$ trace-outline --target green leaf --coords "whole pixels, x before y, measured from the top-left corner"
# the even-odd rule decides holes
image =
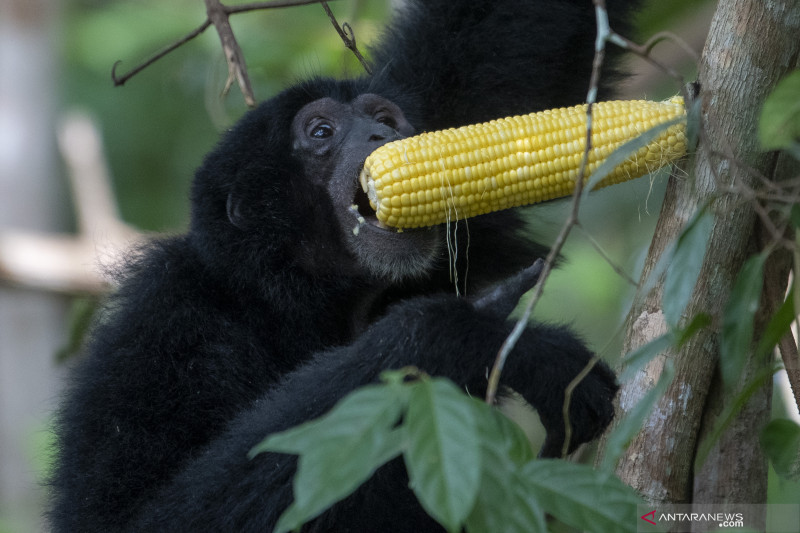
[[[601,181],[609,175],[614,169],[627,160],[636,152],[641,148],[649,144],[670,127],[683,121],[683,118],[676,118],[671,120],[657,125],[626,142],[613,151],[595,170],[586,182],[582,194],[582,200],[585,199],[586,195]]]
[[[639,431],[654,406],[663,395],[675,376],[674,367],[671,361],[667,361],[657,384],[644,395],[633,407],[627,408],[623,405],[623,410],[628,412],[608,436],[600,469],[609,473],[613,472],[617,462],[627,446]]]
[[[637,505],[642,503],[633,490],[612,474],[595,470],[588,466],[555,460],[538,460],[528,463],[523,469],[523,478],[532,489],[543,509],[568,525],[595,533],[634,533],[637,529]]]
[[[777,84],[775,88],[765,101],[760,117],[758,134],[762,147],[766,150],[789,149],[796,147],[800,139],[800,86],[800,71],[794,71]]]
[[[69,323],[67,327],[68,337],[66,343],[56,351],[56,358],[57,362],[62,363],[79,354],[83,348],[87,335],[100,304],[98,297],[77,297],[72,299],[70,308],[67,316]]]
[[[699,313],[693,317],[683,329],[670,331],[627,353],[621,361],[623,369],[619,376],[619,381],[624,382],[628,381],[657,355],[666,350],[675,347],[679,347],[688,340],[698,331],[711,323],[711,317],[705,313]]]
[[[536,499],[526,495],[526,487],[516,466],[506,458],[493,454],[492,456],[484,455],[484,460],[489,461],[489,465],[483,470],[481,486],[475,505],[466,521],[465,526],[468,533],[547,533],[547,529],[544,513]]]
[[[780,368],[776,365],[759,369],[743,387],[741,391],[732,398],[727,398],[723,411],[716,416],[716,421],[709,435],[699,443],[695,457],[694,471],[700,470],[712,448],[725,430],[731,423],[753,394],[766,384]]]
[[[675,335],[671,332],[667,332],[630,352],[623,357],[622,364],[624,369],[619,377],[619,382],[626,382],[633,378],[635,374],[660,353],[675,345]]]
[[[793,470],[794,463],[798,460],[800,449],[800,425],[790,420],[784,419],[777,419],[770,422],[764,429],[760,437],[761,445],[774,466],[776,473],[784,477],[789,475]]]
[[[521,477],[521,466],[533,457],[531,446],[518,425],[497,410],[475,400],[475,409],[479,422],[481,437],[482,469],[480,485],[475,504],[465,523],[468,533],[543,533],[547,532],[544,513],[535,499],[530,496],[529,489]],[[529,458],[525,461],[517,462],[522,456]]]
[[[682,330],[675,332],[677,337],[676,346],[679,347],[689,340],[693,335],[702,329],[712,324],[713,321],[711,316],[706,313],[697,313]]]
[[[673,256],[676,245],[676,241],[674,240],[667,244],[661,253],[655,265],[645,279],[640,284],[639,292],[643,295],[649,294],[655,286],[669,266]]]
[[[370,439],[372,442],[356,445],[352,442],[338,441],[331,441],[300,456],[298,462],[298,466],[293,483],[295,500],[280,517],[275,529],[275,533],[281,533],[298,529],[301,525],[317,516],[334,504],[348,496],[371,477],[377,468],[400,454],[403,446],[403,432],[398,428]]]
[[[470,398],[476,420],[478,425],[480,444],[482,448],[488,445],[498,450],[515,464],[520,467],[536,457],[526,434],[518,424],[499,410],[476,398]]]
[[[723,312],[722,327],[720,337],[720,361],[722,378],[726,387],[730,387],[736,383],[744,367],[752,343],[754,328],[754,318],[759,306],[763,283],[763,269],[767,254],[763,253],[751,257],[745,262],[734,283],[727,303]]]
[[[683,313],[693,293],[696,282],[701,270],[713,224],[713,216],[705,209],[700,209],[686,225],[678,239],[669,266],[666,271],[663,288],[662,307],[666,321],[673,328],[677,327]]]
[[[790,211],[790,219],[795,230],[800,230],[800,204],[794,204]]]
[[[458,531],[473,507],[479,489],[481,470],[481,458],[477,425],[471,402],[453,383],[443,379],[432,379],[420,382],[411,395],[404,424],[408,446],[404,456],[411,486],[425,510],[449,531]]]
[[[497,446],[501,441],[505,445],[502,449],[515,465],[522,466],[536,457],[527,436],[518,424],[496,409],[489,406],[486,403],[479,401],[480,404],[486,408],[487,412],[493,416],[495,422],[494,433],[491,437],[498,437],[498,442],[493,441],[482,432],[482,442],[490,442],[492,446]]]
[[[795,229],[795,245],[793,253],[793,274],[795,281],[800,275],[800,204],[796,203],[791,207],[790,218]],[[787,298],[792,299],[794,308],[796,313],[800,312],[800,285],[795,284]]]
[[[394,427],[405,407],[406,387],[387,385],[371,385],[353,392],[338,403],[327,415],[283,432],[271,435],[250,451],[250,457],[266,451],[299,454],[297,472],[294,479],[294,502],[282,515],[276,527],[277,533],[296,529],[351,493],[372,475],[377,468],[401,453],[403,442],[401,431]]]
[[[792,293],[794,290],[794,285],[783,304],[775,312],[768,323],[762,336],[759,340],[758,346],[756,352],[757,356],[763,356],[774,349],[774,348],[785,334],[790,331],[791,325],[796,317]]]
[[[302,509],[293,503],[282,513],[272,533],[283,533],[298,530],[304,523],[312,518],[312,517],[307,516],[307,511]]]
[[[406,393],[402,387],[395,387],[388,385],[369,385],[351,393],[334,406],[326,415],[282,432],[270,435],[248,452],[251,458],[260,453],[267,451],[295,454],[301,454],[318,447],[323,440],[337,440],[344,439],[358,441],[379,431],[386,432],[392,428],[402,413],[407,402]]]

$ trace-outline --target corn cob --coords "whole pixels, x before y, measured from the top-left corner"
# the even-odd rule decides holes
[[[430,132],[386,144],[373,152],[367,159],[360,177],[361,183],[380,222],[387,226],[402,228],[429,226],[499,210],[558,198],[572,193],[585,147],[586,127],[586,104],[507,118],[461,128]],[[637,101],[612,101],[595,104],[593,111],[592,145],[585,174],[587,177],[620,145],[656,125],[684,115],[683,100],[677,97],[665,102]],[[681,122],[664,130],[658,138],[632,155],[598,184],[599,188],[642,176],[684,155],[686,150],[685,123]]]

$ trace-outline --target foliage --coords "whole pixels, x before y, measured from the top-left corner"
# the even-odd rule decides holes
[[[795,70],[779,82],[764,103],[760,117],[758,134],[760,143],[765,150],[783,150],[790,156],[800,162],[800,70]],[[790,420],[777,419],[772,421],[765,427],[760,436],[762,448],[770,460],[777,474],[783,477],[797,479],[800,468],[800,425]],[[784,335],[791,331],[791,326],[797,319],[800,300],[800,293],[797,283],[793,283],[784,302],[772,315],[756,348],[756,354],[763,355],[773,349]],[[793,271],[795,281],[800,273],[800,207],[796,202],[789,210],[788,214],[784,213],[794,234],[794,258]],[[761,257],[765,257],[765,252],[752,258],[753,264],[749,269],[756,269]],[[745,278],[751,274],[743,268],[740,278]]]
[[[464,528],[471,533],[501,531],[527,533],[547,530],[544,517],[547,512],[567,524],[593,532],[635,531],[635,523],[628,518],[634,516],[639,498],[610,473],[597,471],[587,466],[558,461],[534,459],[529,443],[519,427],[495,409],[476,399],[466,396],[447,380],[429,377],[413,369],[384,373],[382,384],[369,386],[353,392],[322,418],[270,436],[252,450],[251,456],[268,451],[300,455],[294,488],[295,501],[280,518],[276,533],[296,529],[351,493],[383,464],[402,455],[409,475],[410,485],[427,512],[449,531],[459,531]]]
[[[68,322],[67,330],[68,332],[68,337],[66,341],[56,354],[56,361],[63,362],[80,353],[85,339],[99,305],[99,299],[94,296],[86,296],[84,297],[76,297],[70,303],[70,307],[67,318]]]
[[[792,421],[784,419],[778,419],[772,421],[766,426],[761,435],[761,443],[762,447],[771,461],[777,473],[783,476],[789,476],[796,472],[797,468],[796,462],[800,449],[800,425]]]
[[[763,283],[764,265],[768,255],[763,252],[749,258],[742,267],[735,281],[723,314],[720,338],[720,346],[721,370],[724,386],[730,390],[740,378],[749,353],[751,352],[755,317],[759,307]]]
[[[686,307],[692,295],[703,264],[708,241],[713,227],[714,218],[704,209],[700,209],[689,221],[678,238],[672,253],[664,256],[670,266],[665,275],[662,299],[663,311],[667,322],[672,329],[677,328]]]
[[[764,104],[758,131],[760,141],[764,149],[769,150],[785,149],[800,161],[800,97],[800,71],[795,71],[783,79],[776,87]]]

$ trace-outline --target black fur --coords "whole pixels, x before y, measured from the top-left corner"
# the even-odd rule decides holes
[[[522,234],[522,223],[513,211],[493,214],[441,228],[396,234],[371,228],[359,237],[342,220],[323,176],[293,150],[292,120],[302,107],[325,96],[346,104],[362,93],[374,93],[396,103],[417,132],[581,102],[586,94],[594,42],[594,12],[590,0],[429,0],[408,2],[373,53],[375,75],[352,80],[314,79],[294,86],[246,115],[223,139],[198,170],[192,193],[192,221],[188,234],[155,241],[130,258],[89,343],[87,359],[75,370],[57,421],[58,445],[50,518],[55,532],[164,531],[269,531],[290,500],[294,457],[266,453],[248,461],[247,451],[267,435],[320,415],[350,391],[375,380],[382,370],[414,365],[429,373],[450,378],[477,397],[485,394],[486,372],[511,325],[486,303],[497,301],[497,292],[475,302],[469,297],[531,264],[544,251]],[[533,324],[524,333],[503,374],[503,381],[536,407],[548,432],[545,455],[555,454],[563,441],[562,389],[587,363],[592,354],[565,328]],[[307,526],[306,531],[439,531],[408,490],[402,462],[396,461],[379,470],[367,485]],[[600,363],[577,389],[572,402],[573,445],[596,437],[611,420],[615,380],[609,368]],[[389,277],[352,251],[357,238],[375,248],[375,261],[393,265],[388,256],[426,255],[427,260]],[[631,1],[608,0],[613,25],[620,30]],[[517,293],[529,279],[522,275],[500,286]],[[446,246],[448,232],[457,237],[456,255]],[[449,266],[456,261],[457,280]]]

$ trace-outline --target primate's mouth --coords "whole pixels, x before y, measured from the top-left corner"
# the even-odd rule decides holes
[[[358,170],[357,177],[354,183],[352,202],[349,209],[356,217],[359,225],[368,224],[379,229],[386,230],[390,229],[378,220],[375,210],[370,203],[368,193],[364,190],[362,172],[363,174],[363,165]]]
[[[373,207],[370,198],[377,202],[377,195],[375,189],[375,183],[370,178],[369,173],[365,171],[362,165],[358,172],[358,177],[354,184],[352,200],[348,209],[356,218],[359,227],[365,224],[383,231],[396,234],[408,231],[416,231],[426,228],[413,228],[409,230],[400,229],[388,226],[378,218],[376,211]]]
[[[362,188],[357,178],[353,188],[351,201],[348,210],[355,219],[356,225],[353,229],[354,234],[358,235],[359,228],[365,225],[383,231],[391,230],[378,220],[375,210],[371,206],[368,195]]]
[[[375,225],[379,224],[375,212],[371,206],[367,195],[360,186],[357,185],[353,202],[357,209],[358,214],[364,218],[368,222]]]

